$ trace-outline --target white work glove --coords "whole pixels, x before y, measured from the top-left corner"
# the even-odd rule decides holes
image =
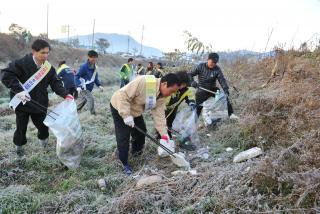
[[[77,87],[77,91],[79,95],[80,94],[82,90],[81,87]]]
[[[31,99],[30,94],[29,96],[28,92],[24,91],[20,92],[17,94],[17,96],[21,101],[22,101],[23,105],[28,101],[32,100]]]
[[[134,125],[134,120],[132,116],[127,116],[129,117],[124,118],[124,122],[126,125],[132,127],[130,128],[134,128],[135,124]]]
[[[100,91],[103,92],[104,88],[101,86],[99,86]]]

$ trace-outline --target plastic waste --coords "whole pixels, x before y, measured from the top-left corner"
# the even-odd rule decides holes
[[[50,128],[50,129],[57,138],[56,151],[58,157],[63,164],[69,168],[78,168],[84,151],[84,143],[82,137],[82,132],[80,122],[78,117],[76,103],[73,101],[63,101],[52,109],[45,119],[44,124]]]

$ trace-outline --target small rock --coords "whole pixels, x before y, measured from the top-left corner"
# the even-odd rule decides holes
[[[105,190],[107,185],[106,186],[106,181],[103,179],[99,179],[98,181],[98,185],[101,190]]]
[[[143,177],[140,179],[139,180],[136,185],[137,188],[139,188],[143,186],[146,186],[161,182],[162,181],[162,177],[158,175],[153,175],[151,176]]]
[[[227,193],[231,193],[231,189],[232,185],[228,185],[225,189],[225,190]]]
[[[189,173],[192,175],[197,175],[197,171],[195,170],[189,170]]]
[[[248,160],[249,159],[256,157],[262,154],[263,153],[261,149],[257,147],[253,147],[255,148],[252,148],[248,150],[241,152],[237,155],[234,157],[233,162],[236,163]]]
[[[211,134],[206,134],[206,136],[211,137]]]
[[[171,175],[175,176],[180,175],[184,175],[188,174],[188,171],[181,170],[177,170],[172,172],[171,171]]]
[[[226,150],[228,152],[230,152],[234,150],[230,147],[227,147]]]
[[[11,177],[16,177],[16,173],[14,172],[8,172],[8,176]]]
[[[208,149],[204,148],[202,148],[198,150],[197,153],[197,157],[201,158],[203,160],[208,160],[209,158],[209,153]]]

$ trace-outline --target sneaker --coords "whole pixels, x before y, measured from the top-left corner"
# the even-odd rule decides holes
[[[48,145],[48,138],[47,138],[43,140],[39,139],[39,143],[44,147],[42,148],[46,148]]]
[[[132,175],[132,171],[129,165],[127,164],[125,165],[124,166],[124,170],[125,174],[129,176]]]
[[[23,157],[24,155],[24,151],[23,146],[16,146],[16,152],[19,158]]]
[[[239,117],[234,114],[231,114],[229,118],[232,120],[239,120]]]

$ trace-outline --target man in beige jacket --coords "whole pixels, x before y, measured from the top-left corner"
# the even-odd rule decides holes
[[[112,96],[110,106],[115,126],[117,145],[120,159],[124,166],[124,170],[127,175],[131,175],[132,171],[128,163],[128,157],[130,136],[131,134],[132,152],[133,155],[141,155],[145,140],[145,135],[134,129],[134,125],[146,131],[146,126],[142,114],[145,111],[151,110],[155,128],[159,132],[162,137],[162,139],[169,140],[166,123],[165,114],[166,98],[176,91],[178,90],[180,84],[178,77],[171,72],[160,79],[156,78],[152,75],[139,76],[124,87],[116,91]]]

